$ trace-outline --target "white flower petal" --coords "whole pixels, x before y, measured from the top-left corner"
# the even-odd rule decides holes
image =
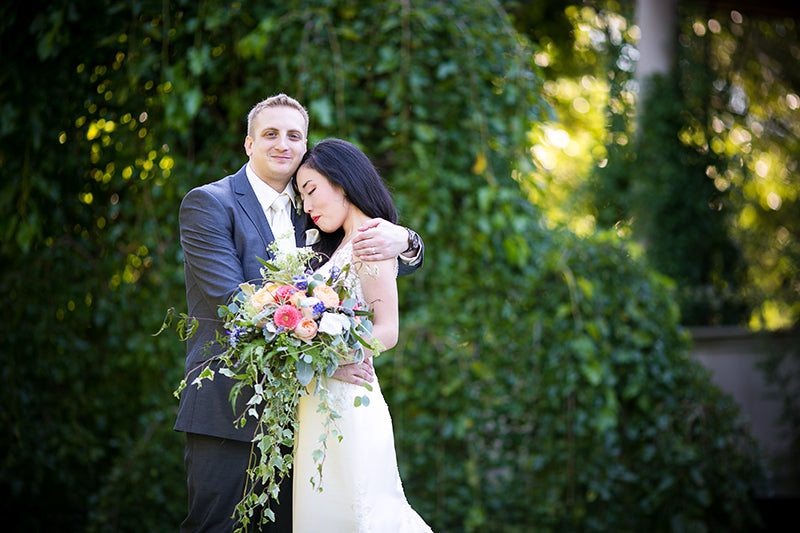
[[[320,322],[318,331],[332,335],[340,335],[349,327],[350,323],[348,317],[334,313],[327,312],[322,315]]]
[[[305,233],[305,242],[306,246],[310,246],[310,245],[314,244],[320,240],[320,235],[318,229],[308,229]]]

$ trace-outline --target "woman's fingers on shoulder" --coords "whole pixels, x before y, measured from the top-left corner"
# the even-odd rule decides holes
[[[385,221],[381,218],[373,218],[366,221],[358,228],[361,232],[377,227],[380,223]],[[357,239],[360,237],[358,236],[355,238]]]

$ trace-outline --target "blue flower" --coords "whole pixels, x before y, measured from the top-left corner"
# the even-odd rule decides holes
[[[307,289],[308,284],[307,277],[303,275],[297,275],[293,277],[294,284],[298,290],[303,291]]]
[[[333,266],[330,273],[332,279],[336,279],[339,275],[341,273],[341,269],[337,266]]]
[[[228,337],[228,342],[231,347],[235,348],[241,337],[245,332],[246,328],[237,325],[229,332]]]

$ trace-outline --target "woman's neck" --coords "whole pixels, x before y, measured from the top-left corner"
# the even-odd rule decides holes
[[[369,218],[359,209],[352,205],[351,215],[347,217],[342,226],[344,233],[343,244],[353,239],[358,232],[358,228],[362,226]]]

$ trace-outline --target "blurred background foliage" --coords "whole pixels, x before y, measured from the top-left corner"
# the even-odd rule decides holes
[[[177,403],[171,394],[182,374],[183,348],[174,337],[154,336],[168,307],[183,307],[183,271],[177,224],[178,204],[187,190],[235,171],[244,163],[245,114],[256,101],[281,91],[299,98],[311,112],[311,141],[339,135],[360,144],[373,159],[394,191],[402,222],[418,230],[426,241],[426,268],[401,282],[402,342],[377,363],[393,415],[403,482],[412,504],[437,531],[751,531],[760,520],[752,498],[764,490],[761,457],[733,401],[712,385],[708,373],[689,357],[690,340],[682,324],[735,321],[769,328],[792,325],[797,319],[797,186],[793,183],[796,92],[780,65],[796,34],[788,21],[730,21],[689,10],[682,15],[680,75],[662,81],[664,113],[647,120],[668,131],[652,140],[634,140],[636,32],[631,3],[318,0],[281,4],[211,0],[57,0],[45,4],[15,1],[0,6],[0,173],[0,236],[3,342],[3,460],[0,473],[2,507],[19,531],[174,531],[185,510],[181,436],[171,431]],[[693,183],[671,184],[657,148],[669,149],[671,169]],[[706,287],[713,305],[697,307],[698,287]],[[785,84],[766,94],[765,72]],[[680,230],[702,226],[700,236]]]
[[[529,196],[553,225],[566,225],[581,236],[602,228],[614,228],[642,243],[655,267],[676,280],[684,325],[745,324],[754,329],[776,330],[794,327],[800,316],[800,240],[797,169],[798,159],[800,84],[793,66],[800,56],[796,8],[787,8],[785,2],[764,2],[774,9],[751,2],[679,2],[675,71],[650,82],[654,85],[636,105],[641,82],[634,77],[640,28],[636,25],[633,0],[586,2],[548,2],[553,24],[519,18],[516,25],[543,45],[534,58],[545,74],[544,92],[556,115],[531,130],[536,170],[530,174]],[[540,15],[521,1],[521,13]],[[743,10],[713,8],[716,3],[737,6]],[[574,35],[574,43],[564,42],[564,35]]]

